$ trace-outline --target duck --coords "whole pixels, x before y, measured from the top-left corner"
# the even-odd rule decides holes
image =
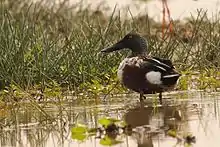
[[[178,80],[181,75],[175,68],[171,60],[157,57],[151,56],[147,54],[148,48],[148,44],[147,40],[138,33],[131,32],[126,34],[123,38],[116,43],[112,45],[101,50],[101,53],[109,53],[117,51],[124,49],[128,49],[132,52],[127,57],[123,59],[118,68],[117,76],[122,85],[131,90],[140,94],[139,100],[142,101],[147,98],[143,95],[148,94],[154,94],[159,93],[159,101],[162,105],[162,93],[166,91],[170,91],[174,89],[177,84]]]

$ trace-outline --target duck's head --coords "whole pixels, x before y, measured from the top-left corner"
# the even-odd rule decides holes
[[[120,50],[126,48],[130,49],[133,52],[131,53],[141,54],[145,53],[147,49],[147,41],[142,37],[138,34],[136,33],[128,33],[126,36],[119,41],[113,45],[109,47],[102,49],[101,52],[105,52],[107,53]]]

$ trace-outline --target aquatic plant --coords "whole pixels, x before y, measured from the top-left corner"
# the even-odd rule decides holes
[[[131,128],[131,126],[127,124],[122,120],[118,120],[113,118],[100,118],[102,119],[98,120],[99,124],[103,126],[101,127],[95,128],[91,128],[91,129],[84,125],[80,124],[76,124],[75,127],[73,127],[71,131],[72,133],[72,139],[79,141],[84,141],[89,137],[96,136],[95,138],[101,139],[100,140],[100,144],[109,146],[117,144],[124,142],[122,141],[117,139],[117,136],[124,134],[128,136],[130,136],[136,132],[135,128]],[[177,139],[177,143],[175,144],[179,144],[183,143],[187,146],[190,146],[191,144],[196,142],[196,137],[191,134],[181,135],[180,136],[176,130],[167,130],[167,133],[165,134],[169,135],[169,136]],[[145,133],[147,134],[147,129]],[[119,124],[123,124],[122,126]],[[144,130],[144,125],[143,128]],[[98,133],[98,137],[97,135]]]
[[[43,1],[32,3],[28,1],[21,1],[3,0],[0,4],[1,11],[0,12],[0,41],[0,70],[0,89],[13,89],[13,84],[22,91],[36,91],[52,97],[60,95],[60,92],[66,90],[74,92],[76,95],[82,92],[89,97],[111,92],[114,93],[124,93],[126,90],[118,84],[116,76],[117,66],[126,53],[119,52],[114,55],[107,56],[99,54],[100,49],[111,43],[110,40],[117,40],[129,31],[134,30],[142,33],[149,42],[149,53],[152,55],[172,59],[177,69],[186,73],[197,71],[201,73],[198,77],[199,84],[198,88],[203,89],[211,87],[215,89],[219,88],[219,76],[218,72],[220,63],[219,54],[219,31],[220,25],[218,16],[211,21],[207,18],[206,12],[199,10],[196,17],[192,16],[186,23],[175,21],[172,36],[167,35],[164,39],[161,38],[160,25],[146,15],[134,17],[131,19],[123,18],[115,8],[110,16],[105,16],[101,9],[95,11],[88,8],[83,9],[78,5],[69,6],[68,1],[58,4],[51,5]],[[187,74],[181,79],[179,89],[187,89],[191,84],[190,79],[191,75]],[[55,94],[54,89],[48,90],[52,87],[57,87]]]
[[[100,139],[100,144],[104,145],[109,146],[117,144],[122,143],[122,141],[117,139],[117,136],[128,131],[131,131],[129,127],[130,126],[125,125],[123,126],[119,126],[118,123],[123,124],[124,124],[123,121],[118,120],[113,118],[103,118],[98,121],[98,123],[102,126],[98,128],[93,128],[89,129],[89,128],[85,126],[80,124],[76,124],[76,126],[72,128],[72,139],[75,139],[79,141],[83,141],[87,138],[93,136],[95,136]],[[120,129],[122,130],[120,133]],[[104,134],[104,138],[103,136]]]

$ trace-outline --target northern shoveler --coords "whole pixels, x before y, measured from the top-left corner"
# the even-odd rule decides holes
[[[155,57],[151,57],[147,55],[147,51],[148,45],[146,40],[137,33],[128,33],[125,37],[115,44],[111,46],[101,50],[101,52],[107,53],[127,48],[131,50],[131,55],[125,58],[120,64],[118,68],[118,77],[122,84],[126,87],[136,92],[140,93],[140,102],[145,98],[144,94],[150,94],[159,93],[159,100],[162,105],[162,92],[170,90],[173,90],[178,80],[181,75],[176,71],[171,61],[166,59],[163,59]]]

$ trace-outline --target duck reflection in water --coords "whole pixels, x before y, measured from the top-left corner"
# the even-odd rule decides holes
[[[140,147],[153,147],[153,140],[157,140],[163,139],[161,134],[166,134],[168,130],[175,130],[180,131],[183,129],[182,127],[187,117],[186,113],[187,107],[186,109],[186,104],[181,104],[181,106],[172,106],[152,107],[153,106],[145,107],[139,107],[131,109],[129,109],[127,113],[125,115],[125,119],[126,123],[130,125],[133,129],[134,131],[131,136],[133,138],[137,141],[137,146]],[[155,139],[153,138],[158,137]]]

